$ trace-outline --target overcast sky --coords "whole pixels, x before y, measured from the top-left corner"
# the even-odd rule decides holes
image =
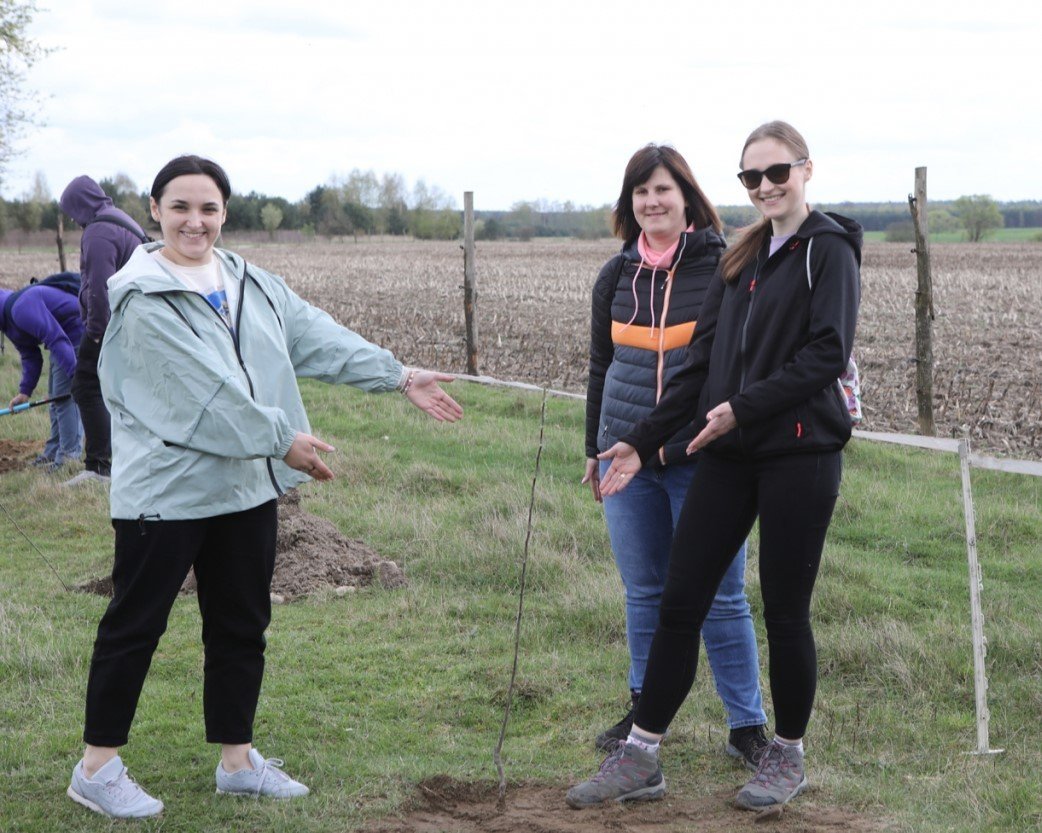
[[[402,173],[410,187],[420,178],[461,200],[463,190],[474,190],[477,209],[504,209],[521,200],[541,199],[598,205],[614,201],[628,156],[648,141],[672,143],[688,159],[709,198],[718,204],[742,204],[746,196],[735,177],[744,137],[758,124],[776,117],[790,121],[806,136],[816,167],[808,192],[811,201],[904,201],[913,185],[915,166],[927,165],[931,200],[985,192],[1000,200],[1042,199],[1042,102],[1039,95],[1042,5],[1028,0],[827,2],[596,0],[382,0],[294,3],[278,0],[211,0],[201,4],[115,0],[41,0],[31,35],[54,52],[34,67],[27,81],[41,95],[43,127],[31,129],[1,186],[4,197],[21,196],[41,170],[55,196],[77,174],[100,178],[124,171],[144,191],[166,160],[185,151],[213,157],[228,170],[234,189],[298,199],[313,187],[356,168]]]

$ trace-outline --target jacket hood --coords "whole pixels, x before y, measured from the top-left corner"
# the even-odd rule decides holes
[[[804,239],[823,234],[831,234],[836,235],[847,241],[853,250],[858,264],[860,267],[864,237],[862,227],[857,221],[832,212],[822,212],[814,210],[796,232],[797,236]]]
[[[139,246],[133,253],[125,266],[112,276],[108,281],[109,304],[114,312],[129,294],[136,292],[148,293],[172,291],[184,291],[185,287],[180,281],[162,267],[151,254],[164,246],[161,241]],[[212,252],[227,267],[226,278],[229,271],[236,276],[241,276],[244,268],[244,260],[236,254],[216,248]]]
[[[102,209],[110,209],[114,207],[112,201],[92,178],[86,175],[81,175],[72,180],[63,192],[60,201],[60,207],[64,212],[81,226],[85,226],[94,219]]]

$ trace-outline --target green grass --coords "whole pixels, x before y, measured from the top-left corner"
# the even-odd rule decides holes
[[[287,769],[313,787],[308,800],[285,804],[219,801],[212,794],[216,750],[203,743],[198,613],[192,600],[178,601],[146,685],[125,760],[136,777],[168,804],[163,819],[134,825],[148,831],[260,830],[344,831],[398,808],[416,781],[440,773],[463,779],[495,779],[492,760],[509,680],[520,566],[539,425],[540,397],[458,383],[452,391],[467,409],[463,423],[434,425],[395,395],[369,396],[314,384],[303,385],[316,434],[335,444],[336,481],[304,489],[305,506],[404,566],[410,583],[404,591],[366,590],[339,599],[331,593],[275,608],[255,737],[262,753],[287,758]],[[821,677],[807,746],[815,799],[891,819],[895,830],[1037,830],[1042,766],[1042,624],[1038,610],[1042,575],[1042,480],[992,472],[974,472],[978,541],[983,569],[993,745],[1007,750],[997,759],[969,756],[976,743],[965,546],[957,458],[855,441],[848,449],[841,494],[814,602]],[[624,699],[626,658],[621,591],[598,510],[579,481],[583,465],[582,403],[550,399],[534,519],[518,682],[503,756],[508,778],[550,781],[564,788],[597,766],[589,741],[607,722],[615,722]],[[36,832],[114,829],[62,796],[80,749],[84,691],[92,641],[105,599],[64,591],[59,581],[0,511],[0,829]],[[92,488],[64,492],[57,479],[31,471],[0,476],[0,502],[70,584],[108,572],[112,545],[105,493]],[[727,789],[740,778],[722,754],[723,714],[703,662],[693,691],[675,723],[662,760],[673,791],[680,794]],[[4,439],[43,438],[47,414],[41,409],[0,421]],[[755,535],[750,548],[750,597],[762,641]],[[0,361],[0,381],[13,391],[17,367],[9,354]]]
[[[984,242],[1014,243],[1042,242],[1042,228],[1001,228],[993,231],[988,234]],[[930,231],[930,243],[951,243],[968,242],[964,231],[938,232]],[[866,241],[877,242],[886,242],[886,231],[866,231],[865,236]]]

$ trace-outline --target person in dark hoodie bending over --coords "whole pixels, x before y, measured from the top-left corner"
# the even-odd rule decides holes
[[[138,223],[116,206],[92,177],[81,175],[72,180],[65,189],[60,200],[61,209],[83,228],[80,259],[81,289],[79,301],[85,331],[78,349],[76,369],[72,384],[72,395],[79,409],[84,431],[85,471],[70,480],[69,485],[88,479],[109,479],[111,467],[110,419],[102,397],[97,371],[100,346],[110,315],[107,282],[128,260],[137,246],[148,239]]]
[[[774,739],[761,757],[755,774],[734,800],[742,809],[759,810],[782,806],[807,788],[802,741],[811,714],[817,681],[816,649],[810,619],[810,601],[841,479],[841,452],[851,435],[851,419],[839,379],[850,359],[860,297],[861,227],[850,219],[811,210],[804,197],[813,169],[805,140],[790,124],[775,121],[756,128],[744,144],[738,177],[762,217],[726,252],[706,294],[685,363],[670,380],[656,409],[598,457],[612,462],[599,483],[606,499],[625,488],[663,443],[694,416],[697,433],[686,451],[703,450],[678,522],[642,691],[628,740],[616,747],[595,776],[569,790],[566,801],[576,809],[609,800],[658,798],[666,792],[657,747],[692,686],[697,664],[699,633],[724,573],[758,518],[760,537],[759,566],[769,657],[769,676],[776,721]]]

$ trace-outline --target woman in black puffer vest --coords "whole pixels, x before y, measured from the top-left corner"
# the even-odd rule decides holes
[[[623,250],[604,265],[593,289],[590,371],[587,396],[586,471],[583,483],[590,483],[595,499],[601,502],[599,453],[611,447],[654,409],[666,384],[682,364],[706,292],[725,247],[718,216],[698,186],[684,158],[673,148],[648,144],[630,159],[614,214],[615,233],[624,240]],[[665,440],[625,493],[602,501],[612,547],[625,589],[631,708],[623,719],[599,735],[595,744],[605,750],[627,737],[641,690],[651,641],[659,619],[659,607],[675,525],[697,463],[685,451],[695,432],[690,423]],[[726,709],[730,732],[726,751],[752,768],[766,742],[759,682],[756,641],[744,587],[745,547],[742,543],[708,614],[703,635],[718,690]]]

